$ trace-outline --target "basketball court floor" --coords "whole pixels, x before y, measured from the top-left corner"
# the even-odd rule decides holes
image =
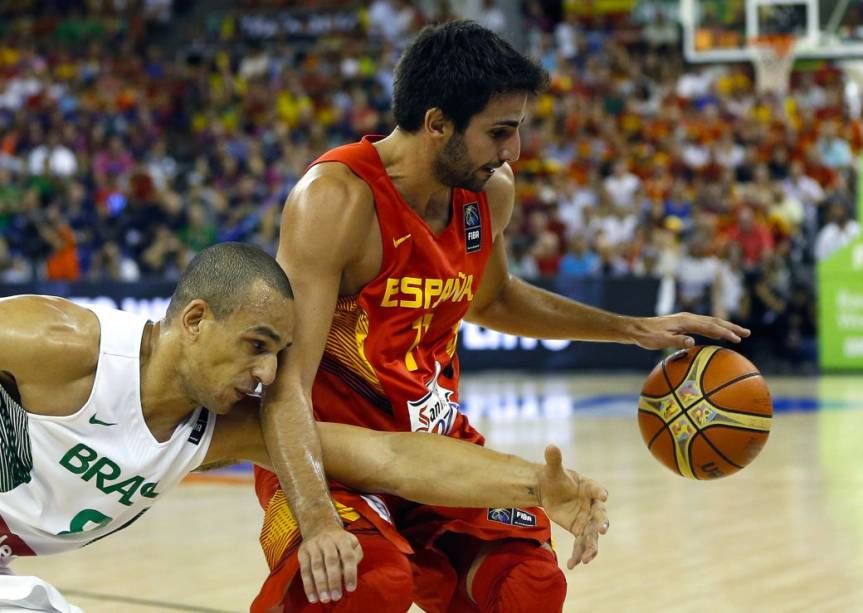
[[[744,471],[723,480],[709,482],[684,480],[656,462],[642,443],[635,414],[641,376],[541,376],[491,374],[465,379],[462,397],[472,421],[488,438],[488,446],[540,461],[545,443],[554,442],[563,448],[565,464],[595,478],[608,488],[611,530],[601,541],[599,556],[590,564],[566,572],[569,584],[566,611],[713,612],[863,611],[863,377],[824,376],[819,378],[769,378],[776,413],[770,438],[762,454]],[[90,612],[246,611],[267,570],[256,539],[262,514],[253,495],[248,468],[196,476],[169,495],[129,529],[75,553],[40,559],[18,559],[13,566],[18,574],[38,574],[61,589],[71,602]],[[560,529],[554,536],[564,561],[571,539]]]

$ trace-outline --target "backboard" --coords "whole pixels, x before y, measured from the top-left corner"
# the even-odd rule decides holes
[[[845,0],[681,0],[681,15],[684,31],[684,48],[687,60],[693,62],[751,61],[753,55],[748,43],[754,37],[769,34],[792,34],[798,39],[795,51],[796,58],[846,59],[863,58],[863,7],[859,1]]]

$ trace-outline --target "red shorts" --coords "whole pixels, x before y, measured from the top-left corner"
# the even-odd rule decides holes
[[[551,541],[550,521],[541,508],[512,509],[460,508],[422,505],[391,496],[362,494],[349,490],[336,483],[331,483],[332,494],[347,529],[353,532],[377,531],[403,553],[411,556],[415,580],[425,584],[424,575],[442,592],[455,592],[458,575],[442,565],[443,555],[436,546],[438,539],[445,534],[462,534],[484,541],[507,539],[528,539],[540,545]],[[268,610],[279,605],[299,570],[298,549],[300,542],[299,531],[274,474],[255,467],[256,488],[261,501],[270,500],[265,506],[264,526],[261,533],[261,543],[271,571],[250,609],[254,613]]]

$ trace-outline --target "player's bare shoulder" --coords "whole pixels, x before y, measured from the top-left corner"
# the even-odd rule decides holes
[[[352,227],[356,229],[368,227],[375,219],[374,199],[370,187],[345,165],[339,162],[326,162],[314,166],[306,172],[291,192],[286,202],[283,216],[301,223],[312,222],[325,224],[328,229],[334,225]]]
[[[497,236],[508,224],[511,217],[514,204],[515,192],[515,180],[513,170],[507,162],[499,167],[488,181],[485,189],[492,219],[493,234]]]
[[[95,372],[99,356],[100,328],[97,316],[91,311],[62,298],[28,295],[0,299],[0,320],[3,324],[0,328],[0,370],[10,371],[21,381],[37,383],[48,382],[58,385],[85,377]]]
[[[48,415],[70,415],[83,405],[89,395],[99,359],[100,329],[98,318],[93,312],[64,299],[30,295],[0,299],[0,366],[0,370],[12,374],[23,406],[30,412]]]
[[[294,188],[286,201],[282,217],[278,259],[293,281],[305,274],[323,274],[328,270],[342,276],[342,291],[352,290],[375,275],[380,265],[380,231],[372,192],[368,185],[345,165],[338,162],[326,162],[314,166],[305,174]]]

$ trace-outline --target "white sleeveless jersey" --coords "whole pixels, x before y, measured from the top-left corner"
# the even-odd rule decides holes
[[[0,387],[0,568],[10,556],[51,554],[82,547],[132,523],[180,480],[202,463],[212,438],[216,417],[201,407],[176,428],[169,441],[158,443],[145,423],[140,400],[140,346],[146,319],[117,310],[95,309],[101,328],[100,354],[92,392],[85,405],[71,416],[53,417],[28,413]]]

